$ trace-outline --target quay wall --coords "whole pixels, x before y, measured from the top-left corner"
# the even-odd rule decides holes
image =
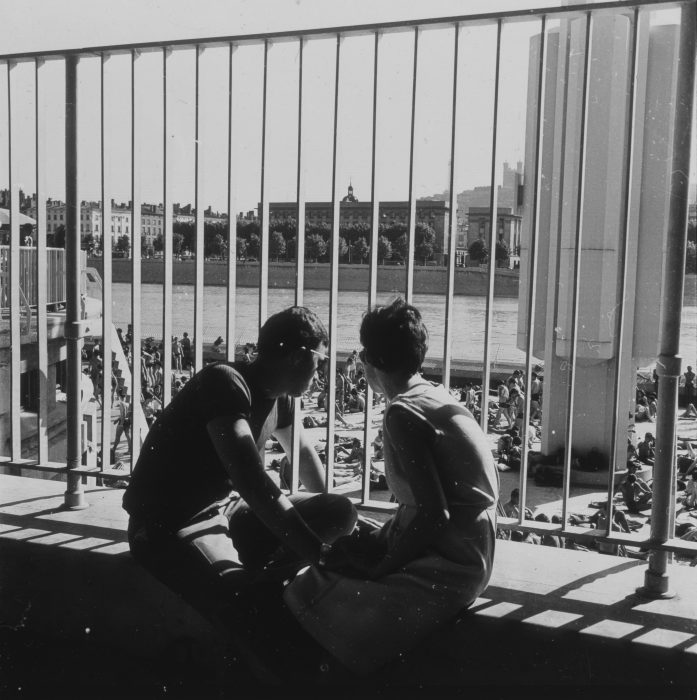
[[[455,269],[455,294],[463,296],[486,296],[488,287],[487,268],[468,267]],[[447,268],[440,266],[416,266],[414,274],[414,292],[418,294],[444,294],[447,289]],[[369,286],[369,269],[367,265],[340,264],[339,269],[339,287],[341,291],[365,291]],[[405,266],[381,265],[378,271],[378,291],[383,292],[405,289],[406,282]],[[329,290],[330,278],[330,266],[326,263],[307,263],[305,267],[305,289]],[[494,295],[501,297],[518,297],[519,275],[517,270],[496,269]],[[291,263],[271,263],[269,265],[269,286],[275,288],[295,288],[295,265]],[[206,261],[204,268],[205,285],[227,286],[227,264],[223,261]],[[164,279],[164,266],[162,260],[146,259],[141,261],[141,277],[143,283],[162,284]],[[259,263],[238,262],[236,270],[238,287],[258,287]],[[183,262],[175,261],[173,265],[173,280],[175,285],[195,285],[195,263],[190,261]],[[112,262],[113,282],[129,283],[131,279],[132,260],[115,258]],[[95,268],[102,274],[102,258],[88,258],[87,265]]]

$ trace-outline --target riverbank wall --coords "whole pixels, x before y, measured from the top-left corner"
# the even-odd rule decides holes
[[[488,288],[487,268],[469,267],[455,269],[455,294],[463,296],[486,296]],[[419,294],[445,294],[447,290],[447,268],[440,266],[417,266],[414,270],[414,293]],[[340,264],[339,269],[339,291],[364,291],[368,289],[369,279],[369,269],[367,265]],[[379,292],[403,291],[406,286],[405,266],[383,265],[378,268],[377,288]],[[495,275],[494,295],[500,297],[517,298],[519,286],[519,271],[498,268]],[[330,283],[330,266],[325,263],[307,263],[305,267],[305,289],[328,290]],[[273,288],[295,288],[295,265],[291,263],[271,263],[269,265],[269,286]],[[204,281],[207,286],[227,286],[227,263],[223,261],[207,261],[204,265]],[[164,265],[162,260],[145,259],[141,261],[141,283],[163,284],[164,279]],[[237,286],[256,288],[259,282],[259,263],[238,262],[236,272]],[[173,283],[177,285],[195,285],[195,263],[190,261],[183,262],[175,261],[173,265]],[[114,282],[131,283],[132,260],[116,258],[112,262],[112,276]],[[102,275],[102,258],[88,258],[87,265],[96,268]]]

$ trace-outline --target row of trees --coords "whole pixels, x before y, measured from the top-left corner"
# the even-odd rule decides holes
[[[370,227],[366,224],[351,224],[340,227],[339,254],[343,262],[366,263],[370,253]],[[387,260],[402,262],[407,258],[407,230],[404,224],[380,224],[377,256],[381,263]],[[269,255],[274,260],[294,260],[296,247],[295,224],[294,220],[280,220],[272,223],[269,239]],[[307,261],[328,262],[330,251],[331,230],[328,224],[306,226],[305,257]],[[237,258],[258,258],[260,250],[260,231],[258,222],[239,221],[237,225]],[[227,232],[223,224],[204,224],[204,255],[227,258]],[[420,222],[416,226],[416,259],[425,262],[433,258],[436,250],[436,237],[432,227]],[[186,250],[195,251],[195,228],[194,224],[174,223],[173,249],[174,255],[180,255]],[[697,227],[692,223],[688,228],[688,236],[686,262],[686,273],[697,274]],[[481,263],[488,262],[489,252],[486,242],[481,238],[470,243],[468,251],[471,260]],[[53,234],[49,234],[48,246],[65,247],[65,228],[60,226]],[[507,262],[511,254],[506,241],[497,241],[495,256],[496,261]],[[122,235],[114,242],[114,250],[128,255],[130,251],[130,236]],[[92,254],[99,245],[91,233],[82,236],[82,248]],[[142,244],[142,254],[163,251],[162,235],[154,240],[154,250],[150,251],[144,240]]]
[[[340,226],[339,254],[340,262],[366,263],[369,259],[371,230],[369,224],[355,223]],[[270,222],[269,243],[269,257],[276,261],[295,260],[297,239],[295,219],[278,219]],[[406,224],[380,224],[378,242],[378,258],[380,263],[390,260],[396,262],[404,262],[408,254],[408,234]],[[331,226],[326,223],[306,225],[305,246],[305,259],[310,262],[328,262],[331,254]],[[239,259],[258,258],[260,254],[260,224],[256,221],[237,221],[236,254]],[[204,223],[204,257],[228,257],[227,228],[224,224]],[[436,235],[431,225],[418,221],[415,225],[415,257],[424,263],[434,258],[437,251]],[[194,253],[196,246],[196,229],[194,223],[175,223],[173,227],[172,247],[175,255]],[[153,240],[152,249],[143,238],[141,253],[145,255],[163,251],[164,244],[161,233]],[[129,235],[122,235],[115,240],[113,250],[127,255],[130,251],[131,242]],[[49,238],[48,244],[55,247],[65,247],[65,228],[61,225]],[[92,254],[99,246],[93,235],[89,233],[82,236],[82,249]]]
[[[489,250],[484,240],[480,238],[474,241],[469,245],[468,250],[469,258],[473,261],[483,264],[489,261]],[[510,257],[510,250],[508,244],[502,239],[496,241],[495,260],[502,263],[507,264]]]
[[[339,230],[339,257],[342,262],[365,263],[369,259],[371,230],[369,224],[355,223],[341,226]],[[270,221],[269,242],[269,257],[276,261],[295,260],[297,245],[296,221],[292,219],[279,219]],[[402,263],[408,256],[408,232],[405,224],[381,224],[379,228],[378,247],[378,258],[380,263],[389,260]],[[327,223],[306,225],[305,242],[305,259],[310,262],[328,262],[331,254],[331,226]],[[257,221],[238,221],[236,234],[236,254],[239,259],[258,258],[260,253],[260,227]],[[227,232],[225,224],[204,224],[204,256],[228,257]],[[432,227],[422,221],[415,224],[415,254],[417,259],[425,263],[434,257],[437,250],[436,235]],[[173,237],[173,251],[175,255],[195,249],[195,225],[188,223],[175,223]],[[154,242],[154,251],[161,251],[164,244],[160,235]]]

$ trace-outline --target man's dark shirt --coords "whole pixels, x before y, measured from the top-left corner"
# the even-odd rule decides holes
[[[261,450],[274,430],[291,425],[293,401],[289,396],[270,400],[244,379],[251,374],[253,365],[218,363],[204,368],[191,379],[172,400],[150,429],[141,451],[123,500],[123,508],[138,522],[158,522],[176,530],[193,516],[210,506],[229,497],[234,486],[218,457],[206,427],[211,420],[218,417],[229,417],[231,422],[242,417],[248,421],[257,446]]]

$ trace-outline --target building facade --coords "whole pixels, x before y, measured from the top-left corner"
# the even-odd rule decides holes
[[[523,208],[524,177],[523,162],[518,162],[515,169],[504,161],[502,183],[497,190],[498,239],[504,239],[512,253],[519,248]],[[462,192],[457,195],[458,207],[458,236],[457,247],[458,255],[465,257],[469,245],[481,237],[488,241],[491,186],[479,186]]]
[[[435,257],[438,262],[443,262],[443,253],[448,250],[449,220],[449,210],[447,202],[441,200],[419,199],[416,203],[416,221],[428,224],[436,233],[436,248]],[[370,224],[372,220],[372,201],[358,201],[351,184],[346,194],[340,203],[340,225],[363,224]],[[379,204],[380,223],[391,225],[408,223],[409,209],[409,201],[384,201]],[[321,202],[311,201],[306,203],[306,225],[332,224],[333,206],[332,202]],[[293,202],[270,202],[269,207],[270,219],[297,218],[297,204]]]

